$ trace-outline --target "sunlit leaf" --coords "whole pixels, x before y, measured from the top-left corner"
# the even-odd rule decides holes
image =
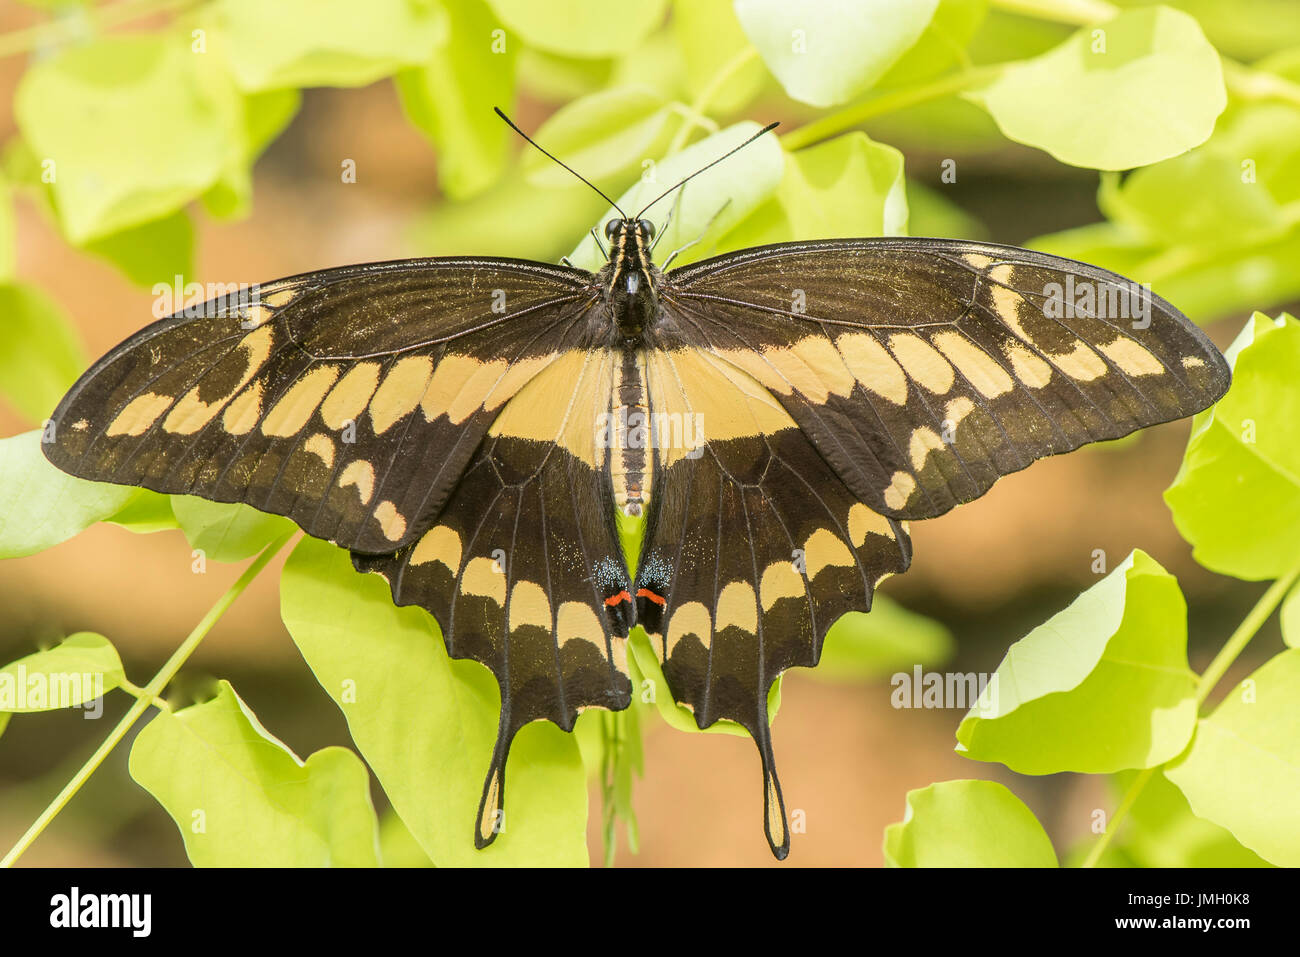
[[[549,866],[587,865],[585,836],[587,795],[581,757],[572,736],[543,721],[525,726],[515,739],[506,768],[504,831],[487,849],[475,851],[473,834],[481,792],[496,734],[500,704],[496,682],[478,662],[449,660],[437,623],[422,609],[395,606],[383,578],[353,572],[347,551],[306,537],[289,557],[281,582],[281,610],[287,629],[320,683],[344,712],[353,739],[411,833],[438,866],[545,864]]]
[[[355,754],[342,747],[323,748],[302,761],[266,730],[225,680],[214,699],[173,713],[161,712],[139,732],[131,749],[129,768],[132,777],[161,803],[179,827],[190,861],[197,866],[232,867],[377,866],[378,823],[369,795],[369,774]]]
[[[1278,578],[1295,565],[1300,534],[1300,444],[1296,440],[1296,424],[1300,419],[1300,389],[1296,388],[1300,357],[1300,322],[1286,315],[1274,320],[1257,312],[1226,354],[1233,366],[1233,383],[1224,398],[1194,419],[1187,450],[1177,476],[1164,495],[1177,528],[1192,545],[1195,559],[1212,571],[1252,580]]]
[[[209,58],[191,52],[187,36],[179,33],[105,35],[64,49],[31,65],[15,93],[14,116],[35,158],[51,164],[53,198],[65,234],[73,243],[83,244],[170,214],[211,187],[242,154],[242,99],[233,84]]]
[[[1194,815],[1185,797],[1162,773],[1156,773],[1149,778],[1129,812],[1118,835],[1098,862],[1099,866],[1156,867],[1262,867],[1268,864],[1241,844],[1226,829]],[[1138,772],[1124,772],[1114,776],[1112,791],[1118,803],[1127,792]],[[1076,850],[1080,862],[1094,837],[1083,842]]]
[[[1009,139],[1045,150],[1060,161],[1077,166],[1114,170],[1141,166],[1174,156],[1207,140],[1227,102],[1219,56],[1192,17],[1167,7],[1157,6],[1125,12],[1102,24],[1081,29],[1058,47],[1038,57],[1013,65],[985,88],[967,95],[988,110]]]
[[[974,759],[1001,762],[1023,774],[1044,774],[1065,771],[1100,773],[1159,765],[1180,753],[1190,739],[1196,719],[1196,675],[1188,668],[1186,606],[1176,579],[1141,550],[1135,551],[1102,580],[1081,594],[1072,604],[1011,646],[1003,662],[957,730],[958,751]]]
[[[404,110],[411,121],[427,137],[437,152],[439,183],[444,193],[456,200],[475,195],[499,179],[508,162],[507,142],[514,135],[492,110],[497,106],[510,114],[515,97],[515,71],[518,43],[511,43],[484,0],[466,0],[448,5],[450,28],[449,39],[422,66],[399,73],[395,79]]]
[[[497,17],[526,43],[552,53],[573,57],[604,57],[617,55],[636,45],[663,21],[668,0],[644,0],[629,4],[615,4],[600,0],[551,0],[545,4],[531,0],[487,0]]]
[[[884,836],[885,865],[898,867],[1058,867],[1057,857],[1044,829],[1027,806],[1001,783],[978,780],[951,780],[907,792],[904,821],[887,826]]]
[[[447,16],[437,0],[368,0],[364,5],[347,0],[279,0],[271,4],[260,0],[218,0],[211,7],[211,21],[215,25],[214,50],[227,60],[240,87],[247,91],[306,86],[362,86],[410,66],[426,62],[447,37]]]
[[[254,555],[293,526],[289,519],[259,511],[247,505],[215,502],[193,496],[178,495],[171,498],[172,512],[193,549],[201,550],[208,559],[224,562],[236,562]]]
[[[842,104],[867,90],[918,40],[938,8],[938,0],[804,0],[799,4],[782,0],[735,0],[735,10],[743,30],[791,98],[820,107]]]
[[[50,649],[28,655],[0,668],[0,712],[35,712],[74,707],[95,699],[121,685],[125,677],[119,654],[106,637],[90,632],[80,632],[69,636]]]
[[[723,247],[736,248],[795,240],[906,234],[908,213],[902,154],[892,147],[874,142],[861,132],[846,134],[824,143],[786,155],[784,174],[775,194],[734,229],[722,240]]]
[[[72,537],[90,525],[120,510],[139,491],[131,487],[89,482],[67,475],[49,463],[40,451],[41,431],[36,430],[0,440],[0,559],[36,553]]]
[[[42,422],[49,416],[66,390],[72,385],[86,364],[82,346],[64,310],[40,288],[26,283],[0,283],[0,395],[31,421]]]
[[[1215,711],[1198,722],[1194,741],[1187,753],[1164,771],[1167,777],[1182,790],[1195,814],[1228,829],[1243,844],[1273,864],[1286,867],[1300,867],[1300,741],[1300,649],[1290,649],[1277,655],[1232,690]]]

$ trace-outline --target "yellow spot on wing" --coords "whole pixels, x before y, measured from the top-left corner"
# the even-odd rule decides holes
[[[405,518],[399,513],[393,502],[386,500],[379,503],[373,511],[374,518],[378,521],[382,532],[391,541],[399,541],[405,533],[407,525]]]
[[[855,503],[850,509],[848,515],[848,528],[851,541],[857,547],[862,547],[865,543],[868,534],[873,533],[894,540],[893,530],[888,520],[883,516],[861,503]]]
[[[551,612],[549,599],[539,584],[525,580],[518,580],[512,588],[510,597],[507,630],[512,632],[519,627],[527,625],[539,626],[551,632]]]
[[[341,430],[348,421],[355,422],[366,407],[377,386],[380,367],[379,362],[362,362],[350,369],[334,387],[321,405],[321,418],[330,429]]]
[[[468,562],[460,582],[460,592],[465,595],[485,597],[494,601],[500,606],[504,606],[506,590],[505,576],[497,570],[496,564],[490,559],[482,557],[475,557]]]
[[[735,626],[752,635],[757,633],[757,599],[752,585],[746,582],[735,581],[727,584],[722,590],[717,600],[715,628],[719,633],[728,626]]]
[[[947,393],[955,383],[954,370],[947,360],[928,343],[917,336],[909,333],[896,333],[889,338],[889,346],[907,374],[930,392],[940,396]]]
[[[447,526],[437,525],[423,535],[413,550],[409,561],[410,565],[419,565],[435,561],[439,562],[449,569],[453,575],[459,572],[462,548],[461,538],[457,532]]]
[[[296,434],[304,427],[338,376],[338,366],[320,366],[307,373],[287,391],[267,414],[262,423],[262,432],[267,436],[288,437]]]
[[[834,532],[824,528],[812,533],[804,544],[806,575],[812,580],[820,571],[829,566],[843,566],[852,567],[856,561],[848,548]]]
[[[1054,354],[1050,356],[1055,366],[1075,380],[1086,382],[1099,378],[1107,372],[1105,361],[1086,343],[1081,340],[1076,342],[1072,350],[1067,353]]]
[[[369,412],[374,432],[379,435],[416,408],[425,392],[433,372],[433,360],[426,356],[410,356],[399,360],[394,364],[374,394],[369,404]]]
[[[992,357],[957,332],[946,332],[935,336],[935,343],[975,389],[988,398],[994,398],[1012,390],[1013,382],[1008,372]]]
[[[338,487],[344,488],[350,485],[357,487],[359,499],[362,504],[367,504],[373,495],[376,475],[373,466],[366,460],[358,460],[350,463],[345,467],[338,480]]]
[[[226,409],[222,422],[224,430],[233,435],[244,435],[251,431],[256,425],[261,415],[263,385],[261,379],[253,381]]]
[[[805,584],[803,578],[795,569],[792,561],[779,561],[769,565],[763,572],[760,583],[760,593],[763,610],[770,610],[781,598],[799,598],[805,596]]]
[[[1111,342],[1100,346],[1101,352],[1121,369],[1126,375],[1139,376],[1162,374],[1165,370],[1163,364],[1149,351],[1132,339],[1121,335]]]
[[[906,377],[903,370],[887,351],[873,336],[863,333],[851,333],[839,337],[835,343],[849,369],[860,383],[868,390],[898,405],[905,404],[908,393]]]
[[[604,631],[597,616],[590,606],[583,602],[567,601],[562,604],[557,612],[556,635],[559,646],[563,647],[569,640],[580,639],[589,641],[599,647],[603,645]]]
[[[1052,374],[1052,367],[1038,355],[1019,342],[1006,344],[1005,350],[1017,379],[1027,386],[1033,388],[1042,388],[1050,382]]]
[[[677,642],[687,635],[695,635],[707,649],[711,642],[711,618],[708,610],[701,602],[687,602],[673,612],[666,631],[666,645],[667,653],[670,657]]]
[[[334,444],[330,437],[323,433],[317,433],[307,440],[303,446],[304,450],[319,457],[326,469],[331,469],[334,463],[335,449]]]
[[[892,477],[891,484],[883,491],[883,498],[887,507],[893,509],[902,509],[910,497],[916,486],[915,478],[908,472],[898,471]]]
[[[139,436],[149,429],[158,418],[172,403],[172,397],[148,392],[134,398],[115,418],[106,429],[106,434],[110,436],[126,435]]]
[[[243,369],[237,382],[223,395],[207,403],[200,398],[200,386],[196,385],[177,403],[162,425],[169,433],[189,435],[194,434],[212,421],[262,367],[270,354],[273,330],[268,327],[255,330],[241,340],[238,347],[218,363],[218,367],[235,362],[243,361]]]

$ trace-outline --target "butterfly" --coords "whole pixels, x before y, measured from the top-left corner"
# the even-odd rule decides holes
[[[783,859],[791,839],[768,726],[768,690],[787,668],[816,666],[828,627],[845,612],[869,610],[876,585],[910,565],[907,521],[933,518],[982,495],[1000,477],[1047,456],[1204,410],[1227,390],[1230,369],[1209,339],[1169,303],[1109,271],[1039,252],[984,242],[913,238],[831,239],[751,247],[664,271],[652,260],[655,224],[614,207],[600,271],[496,257],[425,258],[326,269],[231,293],[148,326],[93,364],[58,405],[45,455],[60,469],[82,478],[241,503],[294,520],[306,533],[350,549],[356,569],[383,575],[397,604],[422,606],[439,622],[449,655],[487,665],[501,686],[501,716],[473,832],[479,848],[495,839],[503,808],[507,752],[519,728],[540,719],[570,731],[584,708],[626,709],[632,701],[627,642],[634,626],[648,634],[673,697],[703,728],[727,719],[747,729],[760,752],[766,840]],[[620,521],[641,526],[639,552],[623,553]]]

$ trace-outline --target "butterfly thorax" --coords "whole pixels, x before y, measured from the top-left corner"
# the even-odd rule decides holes
[[[658,287],[663,273],[653,264],[650,252],[652,228],[646,220],[616,219],[607,224],[606,235],[610,243],[608,262],[599,273],[606,304],[618,336],[626,346],[633,347],[642,341],[646,331],[652,327],[659,310]]]

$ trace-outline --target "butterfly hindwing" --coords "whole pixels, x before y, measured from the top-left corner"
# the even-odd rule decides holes
[[[592,306],[592,294],[580,271],[505,260],[443,260],[378,264],[325,271],[261,286],[253,303],[246,292],[232,293],[149,326],[104,357],[69,392],[52,416],[55,440],[42,446],[53,464],[80,477],[246,504],[294,519],[307,533],[363,552],[388,553],[410,542],[454,487],[486,430],[505,402],[553,359]]]
[[[1023,249],[949,240],[869,239],[794,243],[744,250],[671,271],[662,298],[684,335],[768,387],[858,498],[880,512],[908,520],[933,517],[981,495],[1000,477],[1041,458],[1200,411],[1227,389],[1228,367],[1209,339],[1164,300],[1106,270]]]
[[[745,726],[759,746],[764,777],[765,829],[774,853],[783,858],[788,847],[788,832],[768,729],[767,698],[772,682],[790,666],[816,666],[827,630],[845,611],[869,609],[875,585],[885,576],[907,568],[911,545],[901,525],[858,502],[780,405],[756,381],[703,350],[681,344],[647,356],[650,409],[667,417],[660,435],[666,437],[676,415],[692,417],[691,443],[660,442],[649,524],[637,572],[638,620],[650,635],[674,699],[691,709],[700,728],[725,718]]]
[[[626,661],[627,624],[616,596],[627,594],[631,584],[617,544],[603,451],[594,440],[598,413],[608,409],[614,352],[574,349],[563,354],[507,403],[432,527],[408,547],[389,557],[354,555],[356,567],[385,575],[397,604],[418,604],[439,621],[450,656],[478,660],[492,671],[500,685],[502,705],[497,744],[487,773],[476,832],[479,847],[494,839],[503,802],[506,759],[516,731],[530,721],[545,719],[571,731],[580,709],[595,706],[618,711],[629,706],[631,690]]]

